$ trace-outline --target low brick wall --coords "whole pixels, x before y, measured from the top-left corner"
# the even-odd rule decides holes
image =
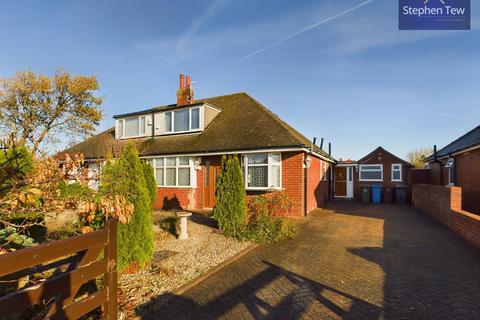
[[[450,228],[455,233],[477,247],[480,247],[480,216],[461,210],[462,196],[462,191],[460,187],[449,187],[421,184],[412,184],[412,201],[414,206],[422,210]]]

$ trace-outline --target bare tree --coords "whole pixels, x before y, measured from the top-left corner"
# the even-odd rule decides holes
[[[414,167],[419,168],[423,168],[425,163],[424,160],[433,153],[433,149],[431,148],[418,148],[411,151],[407,154],[407,157],[409,161]]]

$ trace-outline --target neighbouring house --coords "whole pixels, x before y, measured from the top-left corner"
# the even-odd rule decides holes
[[[412,165],[381,147],[379,147],[357,161],[348,160],[344,161],[338,161],[334,170],[334,194],[335,198],[351,198],[360,199],[361,195],[360,191],[362,187],[369,187],[373,184],[380,184],[385,188],[395,189],[396,188],[410,185],[410,177]]]
[[[247,195],[261,194],[273,190],[282,190],[291,198],[295,206],[287,214],[293,216],[304,216],[313,209],[320,207],[331,198],[331,169],[336,160],[245,92],[195,100],[189,77],[180,76],[180,87],[177,92],[177,103],[125,114],[114,115],[115,126],[66,150],[65,153],[82,153],[89,166],[89,171],[95,171],[95,163],[101,163],[109,153],[117,156],[126,141],[134,141],[142,158],[150,162],[154,170],[158,188],[155,209],[169,209],[173,208],[194,209],[214,208],[216,202],[215,185],[223,155],[236,155],[240,157],[245,180]]]
[[[434,148],[434,153],[425,160],[430,171],[430,184],[445,186],[454,186],[461,187],[462,193],[462,209],[473,213],[480,214],[480,126],[477,127],[457,139],[438,151]]]

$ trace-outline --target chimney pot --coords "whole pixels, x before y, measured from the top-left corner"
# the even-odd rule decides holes
[[[183,89],[185,86],[185,78],[184,74],[180,74],[179,76],[180,80],[180,89]]]
[[[186,87],[189,88],[190,88],[191,84],[191,79],[189,75],[187,75],[186,78]]]

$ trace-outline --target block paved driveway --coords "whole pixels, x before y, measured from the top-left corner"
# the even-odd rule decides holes
[[[152,319],[480,319],[480,251],[460,239],[446,228],[411,206],[391,205],[364,205],[357,202],[343,201],[332,201],[327,209],[318,210],[306,220],[300,222],[300,232],[296,238],[273,245],[258,247],[206,279],[180,296],[175,296],[157,312],[145,318]]]

